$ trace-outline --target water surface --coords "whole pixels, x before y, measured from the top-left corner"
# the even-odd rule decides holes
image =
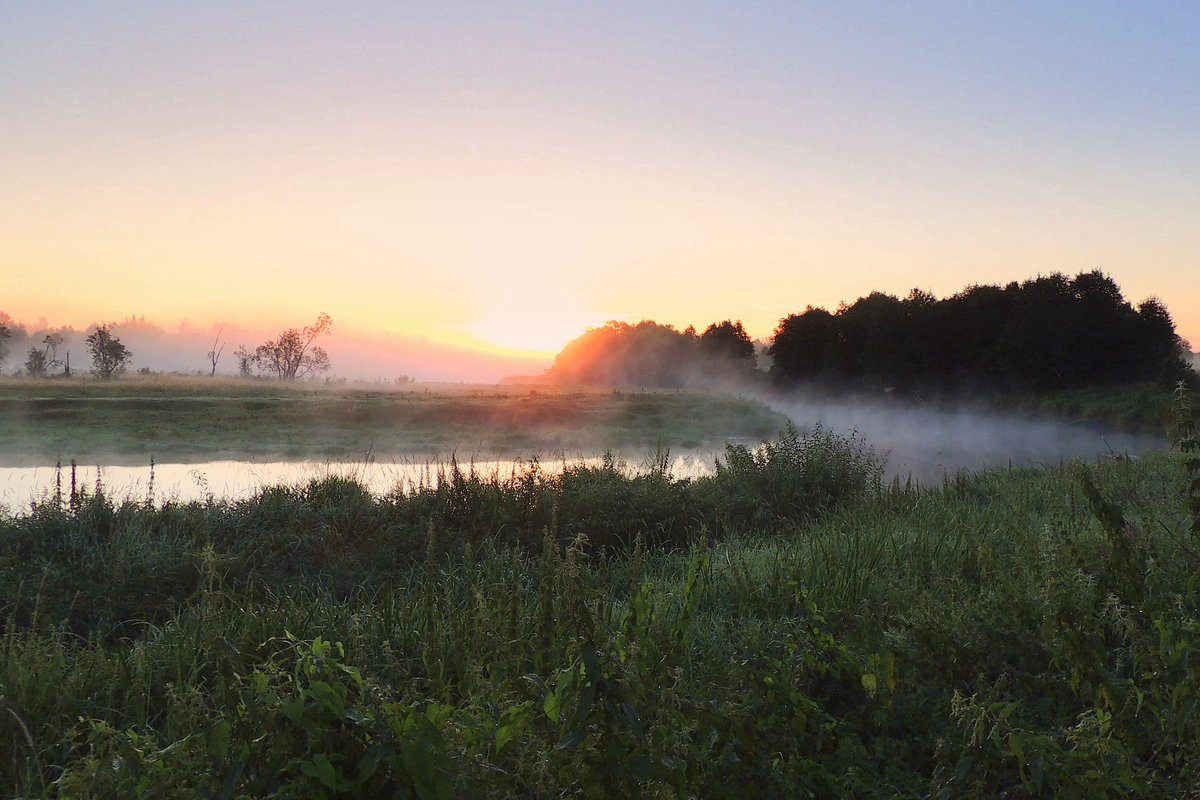
[[[379,497],[396,491],[409,492],[421,486],[431,486],[450,475],[451,462],[414,459],[360,462],[275,461],[263,462],[229,460],[198,463],[163,463],[152,466],[80,465],[75,468],[75,487],[94,492],[98,482],[107,496],[141,502],[228,500],[250,498],[266,487],[281,485],[295,486],[332,476],[352,478]],[[32,501],[50,499],[58,493],[68,499],[71,488],[71,467],[59,469],[52,465],[36,467],[0,467],[0,504],[12,511],[27,509]],[[455,462],[462,472],[505,479],[532,468],[533,460],[482,458]],[[667,468],[675,478],[693,477],[710,471],[717,456],[715,452],[670,453]],[[559,473],[567,465],[583,464],[600,465],[602,454],[538,459],[538,469],[547,474]],[[618,455],[618,462],[631,472],[650,470],[654,453]]]
[[[927,485],[964,470],[974,471],[993,467],[1055,465],[1066,459],[1094,460],[1168,448],[1169,444],[1163,437],[1105,431],[1098,426],[1026,419],[967,410],[953,411],[853,401],[772,403],[804,430],[818,424],[839,434],[855,433],[887,459],[886,477],[912,477]],[[150,466],[80,465],[75,472],[76,485],[94,490],[98,478],[107,496],[146,502],[152,493],[155,503],[249,498],[271,485],[298,485],[333,475],[353,478],[377,496],[433,484],[450,470],[450,459],[439,460],[423,455],[399,455],[386,460],[336,462],[223,460],[200,463],[164,463],[154,465],[152,483]],[[52,465],[36,467],[0,467],[0,505],[13,512],[28,508],[31,501],[54,497],[57,492],[70,496],[70,467],[57,471]],[[723,450],[670,450],[667,464],[671,475],[678,479],[709,474]],[[532,460],[482,456],[456,462],[464,472],[472,470],[486,477],[507,478],[529,468]],[[600,464],[602,455],[593,452],[542,458],[538,467],[547,473],[559,472],[566,464]],[[615,454],[628,471],[647,471],[662,455],[645,450]]]

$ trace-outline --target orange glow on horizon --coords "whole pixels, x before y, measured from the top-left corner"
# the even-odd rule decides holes
[[[544,285],[528,291],[506,287],[493,296],[472,321],[441,332],[440,337],[465,347],[508,356],[552,358],[571,340],[582,334],[590,327],[601,325],[612,316],[586,309],[576,293],[561,287]]]

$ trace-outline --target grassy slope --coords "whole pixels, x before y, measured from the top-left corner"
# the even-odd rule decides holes
[[[697,447],[739,438],[762,439],[778,430],[784,420],[758,402],[696,393],[436,386],[397,392],[337,387],[315,388],[246,381],[130,377],[115,382],[0,380],[0,463],[11,465],[54,463],[58,459],[143,464],[152,456],[161,461],[197,461],[252,456],[256,458],[362,458],[368,453],[506,452],[522,456],[538,451],[664,446]]]
[[[1145,382],[1092,389],[1056,392],[1039,397],[1008,397],[999,399],[996,404],[1003,409],[1036,416],[1101,424],[1110,430],[1117,429],[1167,435],[1171,424],[1173,387],[1151,382]]]

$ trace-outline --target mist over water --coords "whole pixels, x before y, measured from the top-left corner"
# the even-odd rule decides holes
[[[961,406],[916,405],[899,399],[808,393],[781,395],[746,390],[733,376],[717,387],[710,374],[702,388],[752,396],[791,420],[802,431],[820,425],[840,435],[854,434],[886,461],[886,477],[912,478],[928,485],[960,472],[1017,466],[1051,466],[1068,459],[1094,460],[1168,449],[1171,443],[1162,436],[1111,431],[1099,425],[1036,419]],[[160,463],[154,468],[153,493],[155,502],[247,498],[272,485],[296,486],[332,475],[354,478],[378,496],[431,484],[448,473],[450,456],[398,452],[378,461],[220,461],[180,464]],[[0,509],[11,511],[28,508],[29,502],[53,497],[58,483],[65,498],[71,489],[69,467],[57,474],[53,467],[0,467]],[[146,501],[151,487],[150,465],[135,466],[80,464],[76,484],[93,492],[98,476],[108,497]],[[669,473],[677,480],[709,474],[724,452],[719,445],[683,447],[666,441]],[[509,454],[479,454],[457,461],[463,471],[504,479],[527,468],[536,451],[515,459]],[[567,465],[600,463],[599,450],[571,453],[541,452],[540,469],[551,475]],[[629,471],[648,471],[661,455],[650,452],[653,448],[627,448],[615,454]],[[738,439],[737,443],[752,447],[758,442]]]
[[[1030,419],[967,408],[947,409],[857,398],[799,397],[792,399],[773,397],[763,401],[788,417],[802,430],[818,424],[839,434],[856,433],[880,455],[887,455],[887,477],[911,477],[923,483],[936,483],[959,472],[1011,466],[1050,466],[1075,458],[1090,460],[1118,455],[1133,456],[1149,451],[1169,449],[1169,443],[1165,437],[1105,430],[1101,425]]]

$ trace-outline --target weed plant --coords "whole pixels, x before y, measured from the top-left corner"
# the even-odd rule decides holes
[[[75,504],[43,503],[0,522],[0,588],[5,606],[0,643],[0,788],[19,797],[1184,797],[1200,794],[1200,576],[1191,462],[1175,453],[1128,461],[958,475],[938,487],[880,483],[877,458],[856,439],[788,430],[761,452],[732,448],[709,478],[677,482],[663,469],[633,476],[613,461],[547,476],[537,466],[506,479],[451,467],[429,487],[378,499],[344,478],[269,489],[249,501],[150,505],[84,492]]]

